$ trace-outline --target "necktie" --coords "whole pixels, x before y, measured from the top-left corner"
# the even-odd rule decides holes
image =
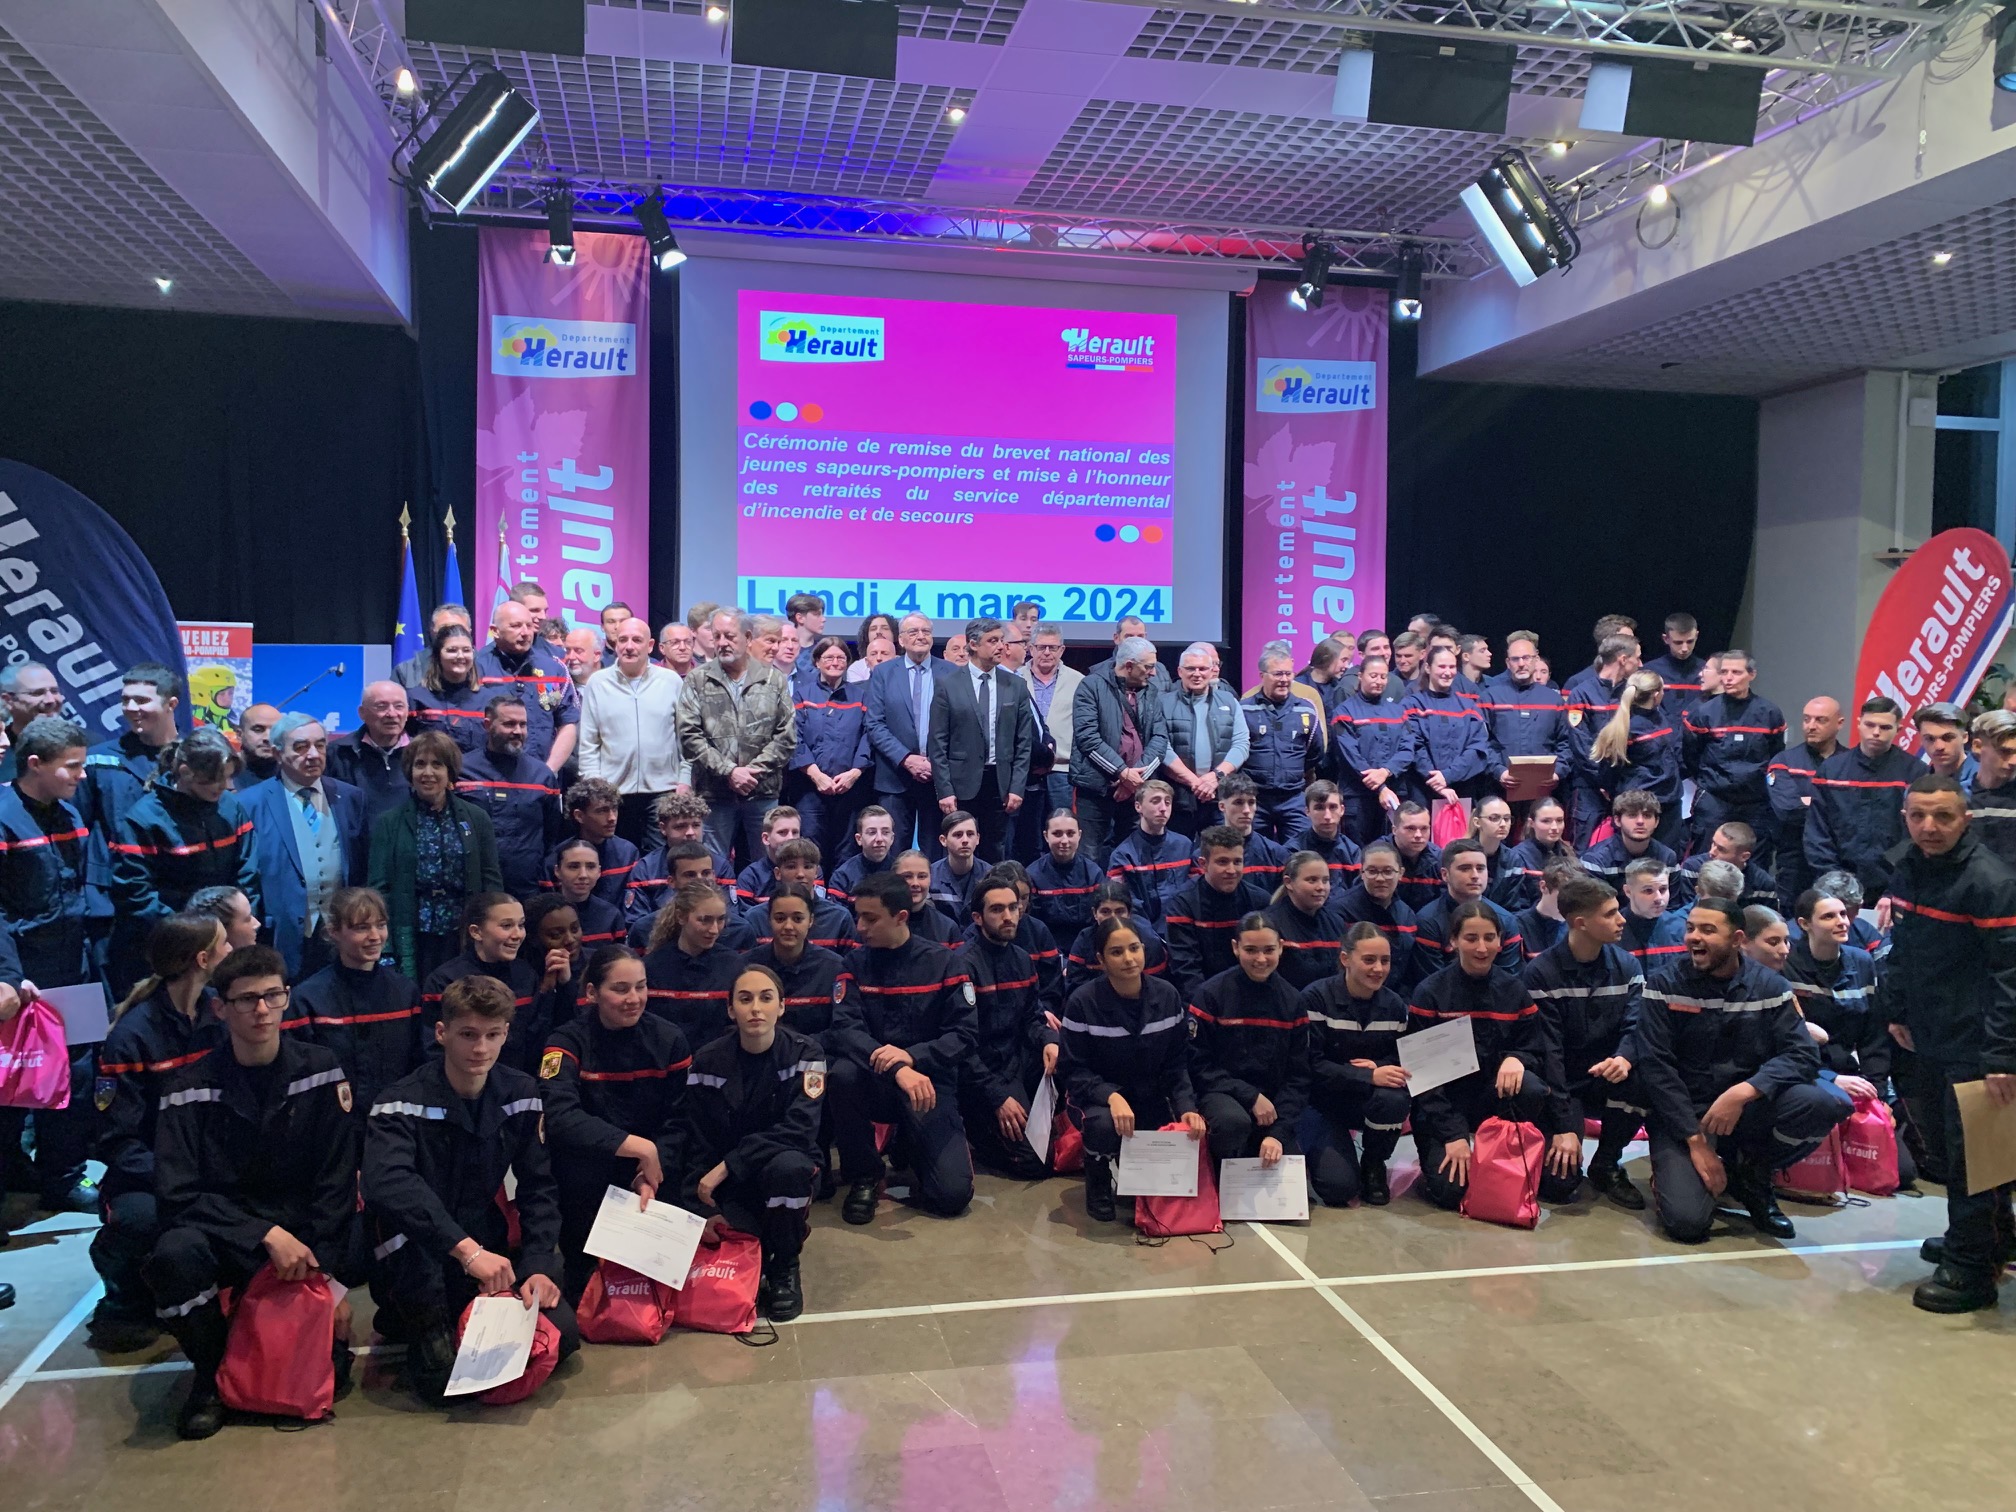
[[[987,756],[986,765],[994,765],[995,734],[993,724],[991,683],[991,672],[982,672],[979,682],[979,717],[986,745]]]
[[[308,787],[298,789],[298,796],[304,809],[305,821],[311,833],[319,833],[320,814],[315,802],[315,789]]]
[[[912,662],[914,721],[921,750],[926,732],[928,716],[928,683],[925,664]]]

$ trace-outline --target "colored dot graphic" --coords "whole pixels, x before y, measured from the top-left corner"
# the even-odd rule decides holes
[[[1117,540],[1125,544],[1145,543],[1156,544],[1164,540],[1164,529],[1158,526],[1138,527],[1132,524],[1116,527],[1111,524],[1100,524],[1094,528],[1095,539],[1103,543],[1110,543]]]
[[[814,402],[800,404],[790,401],[780,401],[774,404],[768,401],[756,400],[749,405],[748,412],[753,419],[761,421],[773,419],[786,423],[797,421],[815,424],[824,418],[823,406]]]

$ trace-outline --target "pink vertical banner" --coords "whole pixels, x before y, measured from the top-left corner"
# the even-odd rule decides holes
[[[479,353],[477,376],[477,558],[492,569],[479,571],[475,594],[479,623],[515,580],[532,579],[546,588],[553,615],[570,623],[594,624],[602,608],[619,599],[648,615],[649,410],[647,245],[641,236],[577,232],[575,261],[568,267],[548,262],[546,231],[485,229],[480,232]]]
[[[1388,299],[1385,289],[1331,286],[1320,308],[1304,312],[1289,305],[1284,284],[1263,281],[1249,300],[1244,468],[1243,571],[1237,686],[1252,684],[1260,648],[1271,640],[1288,640],[1300,666],[1316,642],[1333,632],[1381,627],[1385,616],[1387,429],[1382,397],[1386,388]]]

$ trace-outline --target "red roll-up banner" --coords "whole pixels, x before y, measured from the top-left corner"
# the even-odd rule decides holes
[[[1897,702],[1907,715],[1897,745],[1915,750],[1917,737],[1908,715],[1929,703],[1948,702],[1965,707],[2009,629],[2012,609],[2010,558],[1993,536],[1977,529],[1959,528],[1936,534],[1904,561],[1880,597],[1862,642],[1855,683],[1855,706],[1879,694]]]

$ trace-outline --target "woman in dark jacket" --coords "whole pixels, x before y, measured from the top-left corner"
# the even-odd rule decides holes
[[[783,790],[783,801],[800,809],[803,837],[819,845],[823,865],[829,874],[838,865],[852,839],[855,817],[869,789],[861,785],[870,765],[864,689],[846,681],[847,651],[843,640],[826,636],[813,649],[813,671],[795,678],[792,687],[797,740]]]
[[[406,745],[401,759],[411,793],[409,800],[379,817],[371,836],[369,882],[386,900],[390,916],[392,948],[400,973],[421,982],[462,950],[461,919],[468,898],[503,888],[494,829],[483,810],[453,794],[461,769],[461,750],[450,736],[438,730],[424,730]]]
[[[458,624],[447,624],[433,635],[421,684],[409,690],[410,732],[439,731],[448,735],[463,753],[482,750],[486,741],[484,707],[491,697],[475,668],[476,649],[470,630]]]

